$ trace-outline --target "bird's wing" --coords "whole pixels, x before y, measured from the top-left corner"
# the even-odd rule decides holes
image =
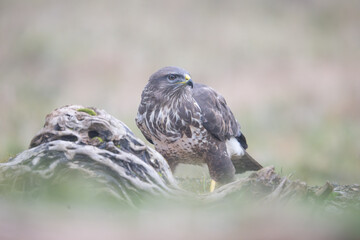
[[[193,90],[193,97],[197,102],[201,109],[202,114],[201,118],[203,126],[214,136],[219,140],[224,141],[232,137],[236,137],[241,144],[246,150],[246,146],[247,148],[245,137],[241,134],[240,130],[240,126],[227,104],[224,98],[214,90],[206,85],[200,84],[195,84]]]

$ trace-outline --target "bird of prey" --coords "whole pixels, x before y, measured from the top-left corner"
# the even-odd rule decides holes
[[[156,150],[164,156],[173,172],[179,163],[200,165],[204,163],[208,165],[211,178],[221,185],[233,181],[236,173],[240,173],[251,170],[258,170],[263,167],[245,151],[248,146],[245,137],[240,130],[240,126],[223,97],[213,89],[203,84],[194,83],[186,70],[176,67],[164,67],[151,75],[149,80],[142,93],[141,101],[135,122],[147,140],[154,145]]]

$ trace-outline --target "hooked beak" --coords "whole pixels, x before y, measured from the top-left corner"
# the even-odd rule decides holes
[[[186,74],[185,75],[185,81],[186,79],[185,84],[191,87],[192,89],[193,87],[193,81],[191,79],[190,75]]]
[[[186,85],[189,85],[192,89],[193,87],[193,81],[190,79],[186,81]]]

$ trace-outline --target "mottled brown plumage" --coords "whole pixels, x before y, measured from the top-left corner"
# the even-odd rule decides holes
[[[153,74],[143,91],[136,119],[136,123],[148,141],[154,145],[156,150],[160,152],[168,162],[173,171],[179,163],[198,164],[206,163],[209,167],[210,175],[216,182],[225,183],[233,180],[235,174],[250,170],[257,170],[263,167],[246,153],[247,144],[244,136],[240,130],[240,126],[234,117],[224,98],[214,90],[206,85],[193,83],[188,72],[180,68],[174,67],[165,67]]]

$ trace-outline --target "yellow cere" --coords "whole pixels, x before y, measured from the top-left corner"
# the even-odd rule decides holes
[[[179,84],[185,84],[191,79],[190,75],[186,74],[184,76],[186,81],[178,82],[176,83]]]

